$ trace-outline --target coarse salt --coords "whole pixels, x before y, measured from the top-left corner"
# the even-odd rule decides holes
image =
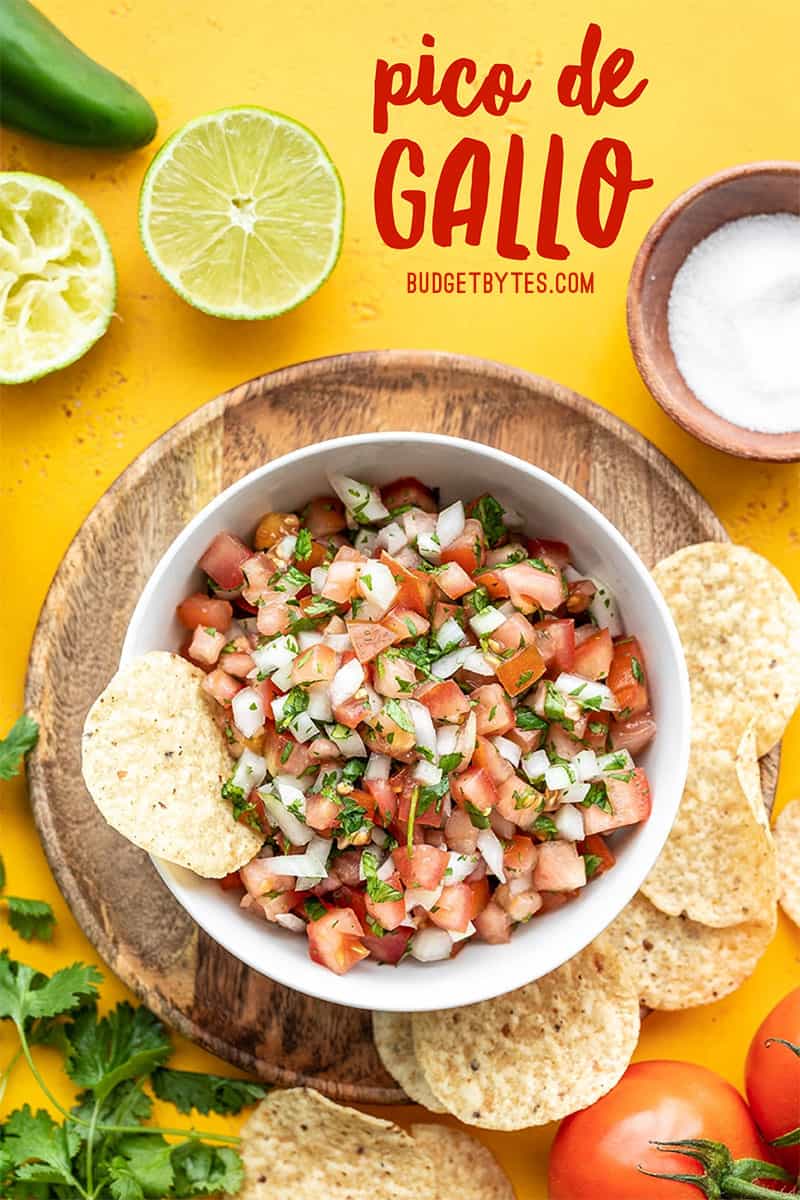
[[[800,430],[800,216],[784,212],[749,216],[726,223],[693,248],[675,276],[668,303],[669,340],[681,375],[700,401],[715,413],[743,428],[772,434]]]

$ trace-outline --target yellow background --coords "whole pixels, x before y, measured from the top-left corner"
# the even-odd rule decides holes
[[[688,438],[663,415],[639,381],[627,344],[624,315],[625,284],[636,248],[652,220],[675,195],[703,175],[743,160],[798,157],[800,94],[796,84],[800,13],[795,1],[676,0],[656,7],[633,0],[558,3],[524,0],[463,0],[277,4],[249,0],[41,0],[42,9],[85,50],[135,83],[157,109],[161,126],[154,146],[123,155],[54,147],[8,132],[3,141],[3,166],[54,176],[92,205],[110,235],[119,275],[117,314],[105,339],[79,363],[39,383],[7,390],[2,398],[2,589],[0,726],[7,727],[19,711],[30,638],[47,586],[70,539],[102,492],[133,458],[168,426],[226,387],[271,368],[323,354],[377,347],[431,347],[488,356],[547,374],[583,392],[637,426],[682,468],[715,508],[733,537],[766,554],[800,586],[800,467],[732,462]],[[139,182],[155,148],[187,119],[215,107],[258,103],[291,114],[318,131],[340,169],[348,197],[342,260],[325,288],[301,308],[272,323],[226,323],[201,315],[174,295],[148,264],[136,233]],[[375,233],[371,185],[385,138],[371,134],[371,76],[377,57],[414,61],[423,31],[435,34],[440,65],[463,53],[481,62],[506,61],[535,80],[532,95],[503,121],[482,115],[463,122],[418,105],[391,113],[390,135],[412,134],[423,146],[432,181],[447,150],[465,134],[485,138],[493,147],[493,212],[509,129],[526,139],[526,185],[519,233],[532,243],[548,134],[562,132],[568,147],[561,234],[574,251],[567,266],[595,273],[595,296],[410,297],[403,288],[406,268],[506,269],[495,257],[491,215],[482,248],[438,250],[426,243],[407,255],[386,250]],[[760,1018],[799,978],[800,936],[785,920],[757,972],[732,998],[694,1012],[650,1017],[644,1029],[638,1055],[687,1058],[715,1068],[740,1084],[745,1047]],[[60,921],[52,946],[26,945],[4,933],[13,953],[49,971],[76,958],[97,961],[56,890],[28,813],[22,781],[2,786],[0,823],[11,892],[52,900]],[[590,141],[606,134],[630,141],[636,174],[655,177],[654,188],[634,195],[619,241],[606,252],[580,246],[574,228],[575,188]],[[649,85],[635,106],[590,117],[560,108],[554,96],[558,70],[576,57],[587,21],[602,22],[605,47],[631,46]],[[485,1136],[513,1178],[520,1200],[544,1200],[548,1130]],[[800,722],[796,720],[785,741],[779,804],[796,792],[800,752]],[[16,1070],[5,1105],[41,1099],[23,1069]],[[225,1066],[181,1041],[177,1065],[215,1070]],[[67,1099],[57,1061],[44,1054],[49,1081]],[[103,994],[108,1003],[124,997],[122,986],[110,979]],[[0,1064],[11,1054],[9,1032],[1,1029]],[[420,1114],[405,1108],[396,1114],[403,1123]]]

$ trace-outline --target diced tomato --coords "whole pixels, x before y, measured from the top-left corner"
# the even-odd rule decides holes
[[[590,835],[579,843],[579,851],[583,856],[592,855],[600,860],[593,873],[592,878],[596,878],[611,869],[615,864],[616,860],[613,853],[602,836],[598,835]]]
[[[232,652],[223,654],[220,665],[227,673],[243,680],[249,673],[255,669],[255,664],[251,654],[244,652]]]
[[[430,577],[423,572],[408,568],[382,550],[379,560],[390,569],[400,589],[395,601],[396,607],[410,608],[426,618],[434,598],[434,586]]]
[[[186,598],[176,609],[178,619],[185,628],[193,630],[199,626],[215,628],[221,633],[225,633],[229,628],[232,622],[233,614],[232,606],[228,601],[211,598],[201,593],[197,593]]]
[[[244,599],[254,605],[258,605],[263,597],[284,598],[282,593],[276,593],[272,590],[271,582],[278,569],[278,562],[265,552],[261,552],[251,556],[242,566],[245,582],[242,594]]]
[[[509,597],[509,586],[503,570],[482,569],[475,575],[475,584],[482,586],[486,589],[491,599],[495,600]]]
[[[530,689],[535,682],[544,674],[546,669],[544,661],[535,645],[528,645],[510,658],[502,661],[496,668],[496,674],[506,692],[512,696],[520,694]]]
[[[311,959],[340,975],[345,973],[369,954],[361,939],[364,931],[352,908],[333,908],[317,920],[308,922],[306,930],[309,941],[309,952]]]
[[[502,569],[512,603],[523,612],[531,612],[538,608],[551,613],[563,603],[566,594],[563,579],[560,573],[540,569],[527,562],[521,562]]]
[[[437,513],[438,509],[433,491],[415,477],[403,477],[379,488],[382,501],[388,510],[392,510],[406,506],[417,507],[431,513]]]
[[[632,756],[636,756],[647,746],[654,736],[656,731],[656,724],[650,713],[646,712],[624,721],[611,720],[611,745],[614,750],[627,749]]]
[[[522,729],[515,727],[508,731],[506,737],[521,748],[523,754],[528,754],[540,748],[544,744],[545,736],[545,729]]]
[[[199,626],[195,628],[188,650],[189,657],[197,663],[205,667],[211,667],[218,661],[222,649],[226,643],[225,636],[212,626],[207,627]]]
[[[323,737],[317,737],[308,743],[308,748],[310,759],[315,763],[332,761],[341,757],[341,752],[339,746],[329,738]]]
[[[565,841],[554,841],[541,844],[538,848],[538,856],[533,875],[534,887],[540,891],[570,891],[583,886],[586,882],[585,863],[573,843]]]
[[[382,623],[392,635],[393,643],[399,643],[406,640],[415,639],[427,633],[430,628],[430,622],[417,612],[409,608],[396,607],[383,618]]]
[[[454,807],[445,824],[445,837],[448,847],[459,854],[473,855],[477,848],[477,839],[479,831],[473,824],[469,814],[463,809]]]
[[[242,566],[252,555],[251,549],[237,536],[227,532],[222,532],[216,535],[199,560],[198,564],[201,570],[215,582],[221,590],[233,590],[242,587],[244,582]]]
[[[388,885],[400,893],[399,899],[378,901],[372,899],[367,891],[365,898],[366,908],[369,915],[385,929],[391,931],[397,928],[406,918],[405,904],[402,895],[400,875],[396,872],[386,881]]]
[[[473,903],[471,888],[464,882],[444,887],[440,897],[432,907],[429,914],[432,922],[441,928],[456,932],[464,932],[470,922]]]
[[[352,729],[356,728],[360,723],[371,715],[371,711],[368,701],[354,696],[338,705],[333,705],[333,714],[336,721],[340,724]]]
[[[610,712],[591,712],[582,736],[583,741],[587,747],[598,752],[606,752],[608,745],[608,739],[610,723]]]
[[[640,645],[637,639],[632,636],[617,640],[614,646],[613,657],[607,680],[608,686],[614,694],[620,706],[619,716],[622,720],[646,712],[649,706],[644,659]]]
[[[417,844],[412,847],[411,853],[405,845],[396,847],[393,853],[393,858],[401,879],[406,888],[413,889],[435,890],[443,880],[448,863],[448,854],[443,850],[424,844]]]
[[[431,629],[435,635],[449,619],[455,619],[460,625],[463,618],[463,613],[461,608],[458,604],[445,602],[440,600],[436,600],[433,605],[431,613]]]
[[[464,883],[469,888],[471,895],[470,920],[474,921],[479,914],[484,910],[490,899],[489,885],[485,873],[485,864],[482,860],[478,865],[483,871],[482,877],[474,879],[471,875]]]
[[[597,629],[591,626],[582,626],[576,631],[573,670],[584,678],[595,680],[605,679],[609,672],[614,651],[613,643],[608,629]]]
[[[453,680],[446,680],[439,682],[428,682],[417,694],[416,699],[427,707],[435,721],[442,721],[450,723],[460,723],[470,711],[470,705],[469,701],[460,688]]]
[[[273,777],[280,774],[286,774],[300,777],[310,764],[309,748],[297,742],[287,734],[278,733],[273,725],[267,722],[263,752],[269,774]]]
[[[282,893],[278,896],[262,897],[257,900],[256,904],[262,911],[265,918],[269,921],[275,921],[278,915],[292,911],[304,894],[293,890]]]
[[[441,563],[453,562],[460,566],[467,575],[472,576],[484,563],[486,556],[486,544],[483,529],[479,521],[472,519],[468,519],[461,535],[441,550]]]
[[[226,875],[218,881],[221,888],[226,891],[233,890],[245,890],[240,875],[239,871],[235,871]]]
[[[258,693],[262,702],[262,706],[268,722],[272,720],[271,704],[278,693],[278,690],[270,678],[262,680],[253,680],[248,683]]]
[[[455,561],[450,561],[438,570],[434,578],[437,585],[450,599],[457,599],[471,591],[477,586],[463,568]]]
[[[525,537],[525,542],[530,556],[552,562],[562,571],[571,561],[569,545],[563,542],[545,539]]]
[[[652,805],[649,784],[644,770],[639,767],[630,772],[630,779],[606,777],[607,796],[613,812],[607,814],[597,804],[583,810],[585,834],[600,833],[645,821],[650,815]]]
[[[472,767],[457,775],[452,776],[450,782],[451,795],[456,802],[463,805],[469,804],[486,815],[497,803],[498,797],[498,790],[488,771],[479,767]]]
[[[305,822],[311,828],[321,832],[331,829],[337,824],[340,810],[338,805],[332,800],[318,793],[312,793],[306,796],[305,809]]]
[[[305,685],[322,682],[326,682],[332,679],[337,669],[337,655],[333,648],[327,645],[319,643],[313,645],[301,653],[294,659],[291,672],[293,685]]]
[[[538,650],[547,667],[548,674],[555,677],[563,671],[571,672],[574,668],[575,650],[575,630],[574,621],[568,618],[545,617],[533,626]]]
[[[338,604],[344,604],[349,602],[355,594],[360,562],[351,560],[334,560],[331,564],[321,594],[323,598],[331,600]]]
[[[415,746],[415,734],[401,727],[383,708],[378,714],[370,714],[366,719],[362,735],[368,747],[374,752],[388,755],[397,759],[406,760]]]
[[[568,582],[568,593],[566,601],[566,611],[572,615],[578,615],[588,611],[596,591],[596,585],[590,580],[582,579]]]
[[[505,847],[503,859],[505,869],[508,874],[515,876],[525,874],[533,870],[537,859],[538,849],[530,837],[517,834],[512,837]]]
[[[314,499],[308,503],[303,511],[303,522],[313,538],[324,538],[328,535],[340,532],[346,529],[346,522],[344,506],[339,499],[333,496],[323,496]]]
[[[539,793],[515,774],[498,786],[498,798],[497,809],[504,818],[523,829],[531,828],[541,811],[543,799]]]
[[[382,652],[375,661],[373,681],[375,691],[381,695],[391,699],[400,699],[406,696],[411,696],[416,684],[416,669],[411,661],[395,652]]]
[[[376,823],[384,827],[388,826],[395,818],[398,807],[398,794],[388,780],[376,779],[364,780],[364,787],[371,795],[374,807],[374,819]]]
[[[551,724],[547,735],[546,744],[559,758],[571,759],[584,748],[582,741],[578,739],[558,724]]]
[[[265,637],[271,637],[280,633],[286,633],[290,628],[292,617],[291,610],[285,598],[279,593],[269,590],[263,595],[257,609],[257,627],[258,633]]]
[[[278,874],[272,869],[270,858],[255,858],[239,870],[241,881],[248,893],[254,898],[258,898],[270,892],[289,892],[293,890],[296,882],[295,878]]]
[[[315,567],[323,565],[329,557],[327,547],[320,541],[312,540],[310,550],[307,556],[302,558],[295,549],[295,562],[302,571],[308,573]]]
[[[393,633],[383,625],[367,621],[349,621],[346,626],[354,651],[360,662],[365,663],[371,660],[395,641]]]
[[[497,888],[494,894],[494,899],[508,914],[514,922],[520,922],[527,921],[542,908],[542,896],[532,886],[520,891],[506,883]]]
[[[521,650],[524,646],[534,643],[536,639],[534,627],[523,614],[515,612],[500,626],[490,634],[492,641],[496,642],[505,650]]]
[[[407,829],[414,792],[418,791],[419,785],[411,778],[405,775],[394,779],[402,778],[402,786],[400,791],[397,795],[397,814],[396,819],[401,827]],[[415,815],[415,828],[439,829],[443,822],[443,809],[442,802],[433,802],[424,811]]]
[[[220,668],[214,668],[203,681],[203,689],[221,705],[229,705],[233,698],[241,689],[243,684]]]
[[[514,711],[503,688],[498,684],[488,684],[476,689],[472,694],[471,699],[476,702],[477,733],[483,735],[504,734],[515,725]]]
[[[474,918],[477,933],[480,938],[488,943],[497,944],[506,943],[510,941],[512,921],[509,915],[496,901],[491,900],[478,916]]]
[[[492,780],[496,785],[502,783],[514,773],[514,769],[510,762],[502,756],[491,741],[487,737],[479,736],[476,740],[476,749],[472,759],[472,765],[486,770]]]
[[[371,933],[366,933],[362,940],[372,957],[378,961],[392,965],[396,965],[405,953],[408,942],[415,931],[413,927],[400,927],[382,936],[377,936]]]

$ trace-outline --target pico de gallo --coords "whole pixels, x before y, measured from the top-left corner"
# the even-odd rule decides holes
[[[221,886],[243,890],[242,907],[307,938],[311,959],[341,975],[366,958],[395,964],[408,954],[422,963],[449,958],[473,937],[492,943],[508,942],[514,927],[562,904],[615,864],[606,834],[648,819],[651,803],[647,777],[633,759],[655,735],[642,648],[622,627],[613,595],[600,580],[581,576],[565,543],[528,535],[518,514],[491,494],[439,507],[437,491],[410,477],[379,488],[343,475],[330,477],[331,494],[312,499],[299,513],[265,513],[250,543],[231,532],[218,533],[199,560],[208,588],[183,600],[176,613],[189,632],[182,653],[207,672],[204,683],[236,764],[222,791],[237,817],[264,835],[262,851]]]

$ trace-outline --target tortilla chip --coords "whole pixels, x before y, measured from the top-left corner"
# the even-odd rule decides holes
[[[221,798],[220,789],[234,766],[201,687],[204,673],[177,655],[156,651],[137,659],[120,670],[91,708],[85,723],[82,742],[83,774],[89,792],[108,823],[143,850],[209,878],[221,877],[245,864],[256,855],[264,840],[260,834],[234,819],[230,804]]]
[[[693,920],[717,928],[753,921],[764,924],[770,923],[777,898],[777,873],[774,847],[766,820],[755,753],[755,739],[752,727],[745,733],[735,757],[726,747],[714,745],[713,734],[700,726],[695,728],[686,785],[673,829],[656,864],[642,886],[642,892],[660,911],[676,917],[684,913]]]
[[[414,1050],[411,1015],[402,1013],[373,1012],[373,1036],[378,1053],[384,1066],[412,1100],[433,1112],[442,1112],[446,1111],[432,1093],[417,1062]]]
[[[721,929],[715,929],[682,917],[670,916],[658,910],[640,893],[623,911],[606,932],[625,956],[637,978],[639,997],[648,1008],[666,1011],[684,1009],[716,1001],[736,990],[753,971],[774,935],[776,924],[776,908],[772,913],[772,919],[764,922],[748,922]]]
[[[639,1001],[630,968],[611,941],[602,936],[569,962],[538,981],[502,997],[458,1009],[413,1014],[412,1020],[416,1057],[435,1096],[464,1123],[509,1131],[550,1122],[591,1104],[615,1085],[628,1065],[637,1043],[640,1023]]]
[[[778,817],[775,826],[775,840],[778,863],[780,903],[789,918],[800,928],[800,800],[794,800],[785,806]]]
[[[439,1187],[439,1194],[443,1199],[452,1197],[458,1200],[515,1200],[513,1188],[506,1174],[487,1147],[463,1131],[445,1125],[429,1124],[413,1124],[410,1129],[414,1139],[428,1154],[435,1166]]]
[[[406,1133],[394,1124],[337,1104],[311,1089],[302,1088],[273,1092],[262,1101],[241,1129],[242,1143],[240,1148],[246,1179],[235,1200],[405,1200],[438,1199],[436,1172],[426,1152]]]
[[[714,744],[735,749],[750,720],[755,721],[758,757],[767,753],[779,741],[800,699],[800,602],[785,577],[769,561],[740,545],[711,542],[685,547],[656,565],[652,575],[669,605],[684,647],[696,715],[702,709],[713,716]]]

